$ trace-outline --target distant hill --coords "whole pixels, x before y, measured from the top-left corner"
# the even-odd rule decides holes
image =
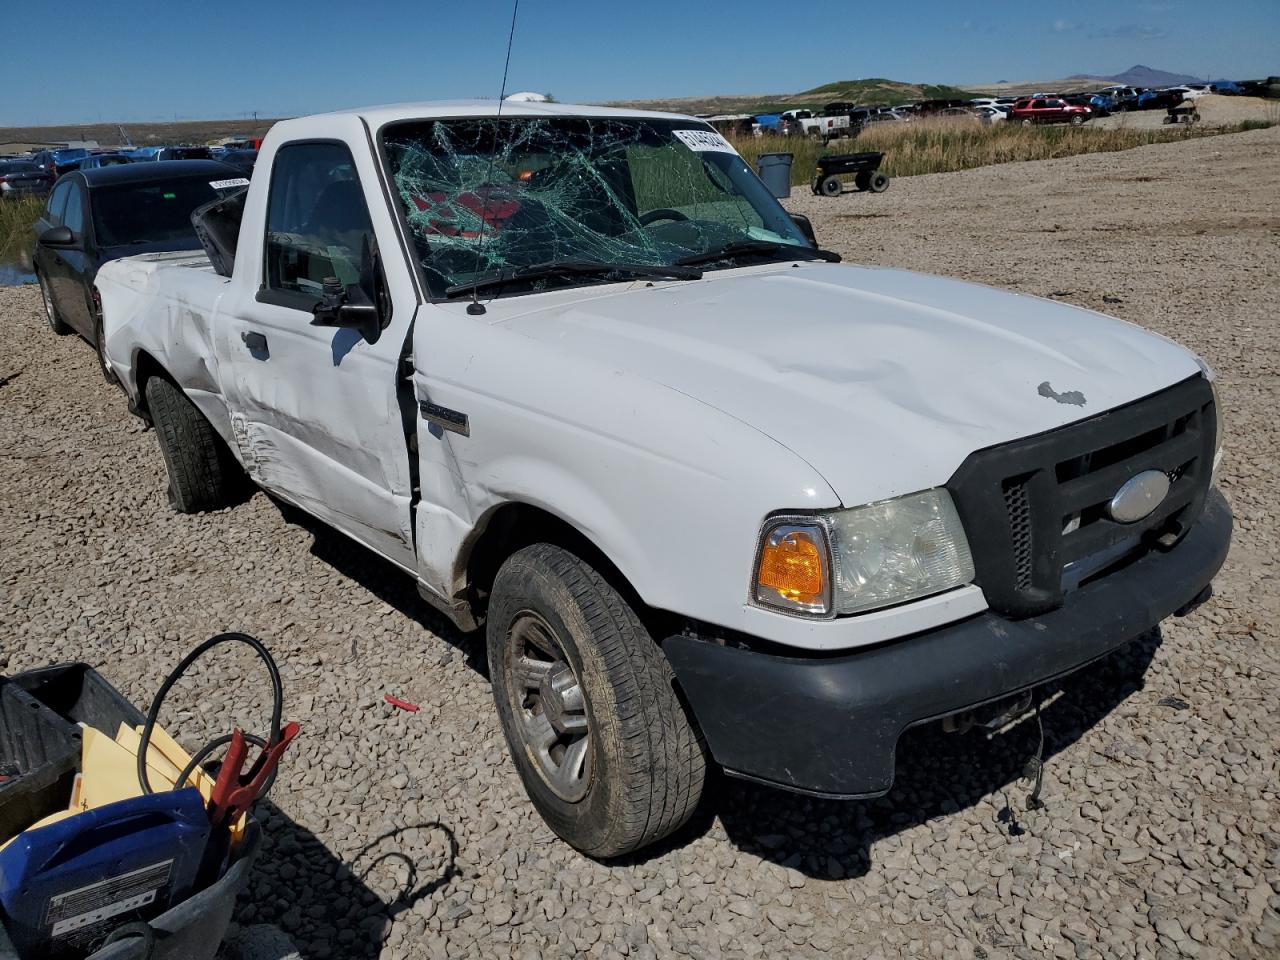
[[[1165,87],[1196,82],[1200,79],[1194,76],[1174,73],[1155,69],[1140,64],[1135,65],[1121,73],[1109,76],[1086,74],[1077,74],[1067,78],[1077,80],[1104,81],[1108,83],[1129,85],[1139,87]]]
[[[795,93],[720,95],[643,100],[613,101],[609,105],[692,114],[753,114],[777,112],[795,107],[819,107],[831,101],[845,101],[868,105],[895,105],[923,99],[970,99],[976,94],[947,85],[919,84],[880,78],[836,81]]]

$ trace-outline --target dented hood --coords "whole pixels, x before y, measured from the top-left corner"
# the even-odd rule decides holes
[[[592,361],[666,385],[751,425],[784,445],[821,472],[846,506],[889,497],[944,483],[970,452],[1081,420],[1165,388],[1198,372],[1196,358],[1176,344],[1113,318],[1050,301],[952,280],[895,270],[821,264],[789,265],[709,273],[704,280],[624,288],[621,292],[555,299],[558,304],[491,318],[528,337],[553,342]],[[516,310],[529,303],[520,298],[499,302]]]

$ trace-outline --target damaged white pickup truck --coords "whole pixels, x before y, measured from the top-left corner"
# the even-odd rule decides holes
[[[890,790],[899,734],[924,721],[999,712],[1023,693],[1079,668],[1204,599],[1229,547],[1232,514],[1212,483],[1220,441],[1212,373],[1175,343],[1090,311],[931,276],[842,265],[815,244],[806,221],[788,215],[731,147],[706,124],[686,117],[534,102],[459,102],[377,108],[279,122],[266,139],[248,191],[197,214],[209,255],[159,254],[114,261],[99,273],[108,359],[137,412],[155,425],[178,511],[221,506],[240,473],[400,566],[463,630],[485,625],[493,691],[513,759],[537,809],[560,836],[594,857],[617,856],[668,835],[692,814],[711,762],[738,776],[827,797],[870,797]]]

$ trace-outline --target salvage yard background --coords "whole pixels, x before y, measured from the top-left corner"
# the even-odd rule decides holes
[[[1026,814],[1021,767],[1035,740],[1026,725],[995,741],[914,732],[903,741],[897,786],[885,801],[824,803],[729,781],[675,841],[616,866],[594,864],[555,839],[533,812],[505,752],[483,669],[483,645],[448,628],[393,569],[260,494],[228,511],[186,518],[169,512],[157,443],[100,377],[90,348],[47,331],[36,287],[0,288],[0,668],[9,673],[54,661],[87,659],[142,705],[185,651],[214,632],[240,628],[266,639],[282,664],[287,714],[304,725],[267,810],[268,849],[236,917],[241,925],[279,924],[307,957],[625,956],[758,957],[1274,957],[1280,954],[1280,799],[1276,565],[1280,376],[1280,128],[1133,149],[896,180],[887,194],[790,200],[849,261],[943,273],[1100,309],[1171,336],[1205,356],[1222,378],[1228,431],[1223,487],[1237,514],[1236,540],[1212,601],[1192,616],[1078,676],[1045,717],[1050,751],[1043,810]],[[240,723],[262,728],[252,662],[233,653],[180,685],[166,724],[191,745]],[[422,705],[415,715],[383,704],[385,691]],[[999,818],[1008,801],[1018,823]]]

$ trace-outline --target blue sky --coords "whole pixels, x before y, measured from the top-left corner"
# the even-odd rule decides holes
[[[1248,78],[1280,73],[1280,0],[1112,0],[1043,4],[917,0],[911,4],[735,2],[522,0],[508,89],[550,92],[563,101],[580,101],[725,93],[790,92],[838,79],[879,76],[922,83],[1052,79],[1080,72],[1115,73],[1136,63],[1190,74]],[[201,0],[58,0],[57,4],[14,2],[4,15],[5,54],[0,63],[0,125],[160,119],[292,115],[380,102],[497,95],[511,4],[486,0],[442,3],[425,0],[310,0]]]

